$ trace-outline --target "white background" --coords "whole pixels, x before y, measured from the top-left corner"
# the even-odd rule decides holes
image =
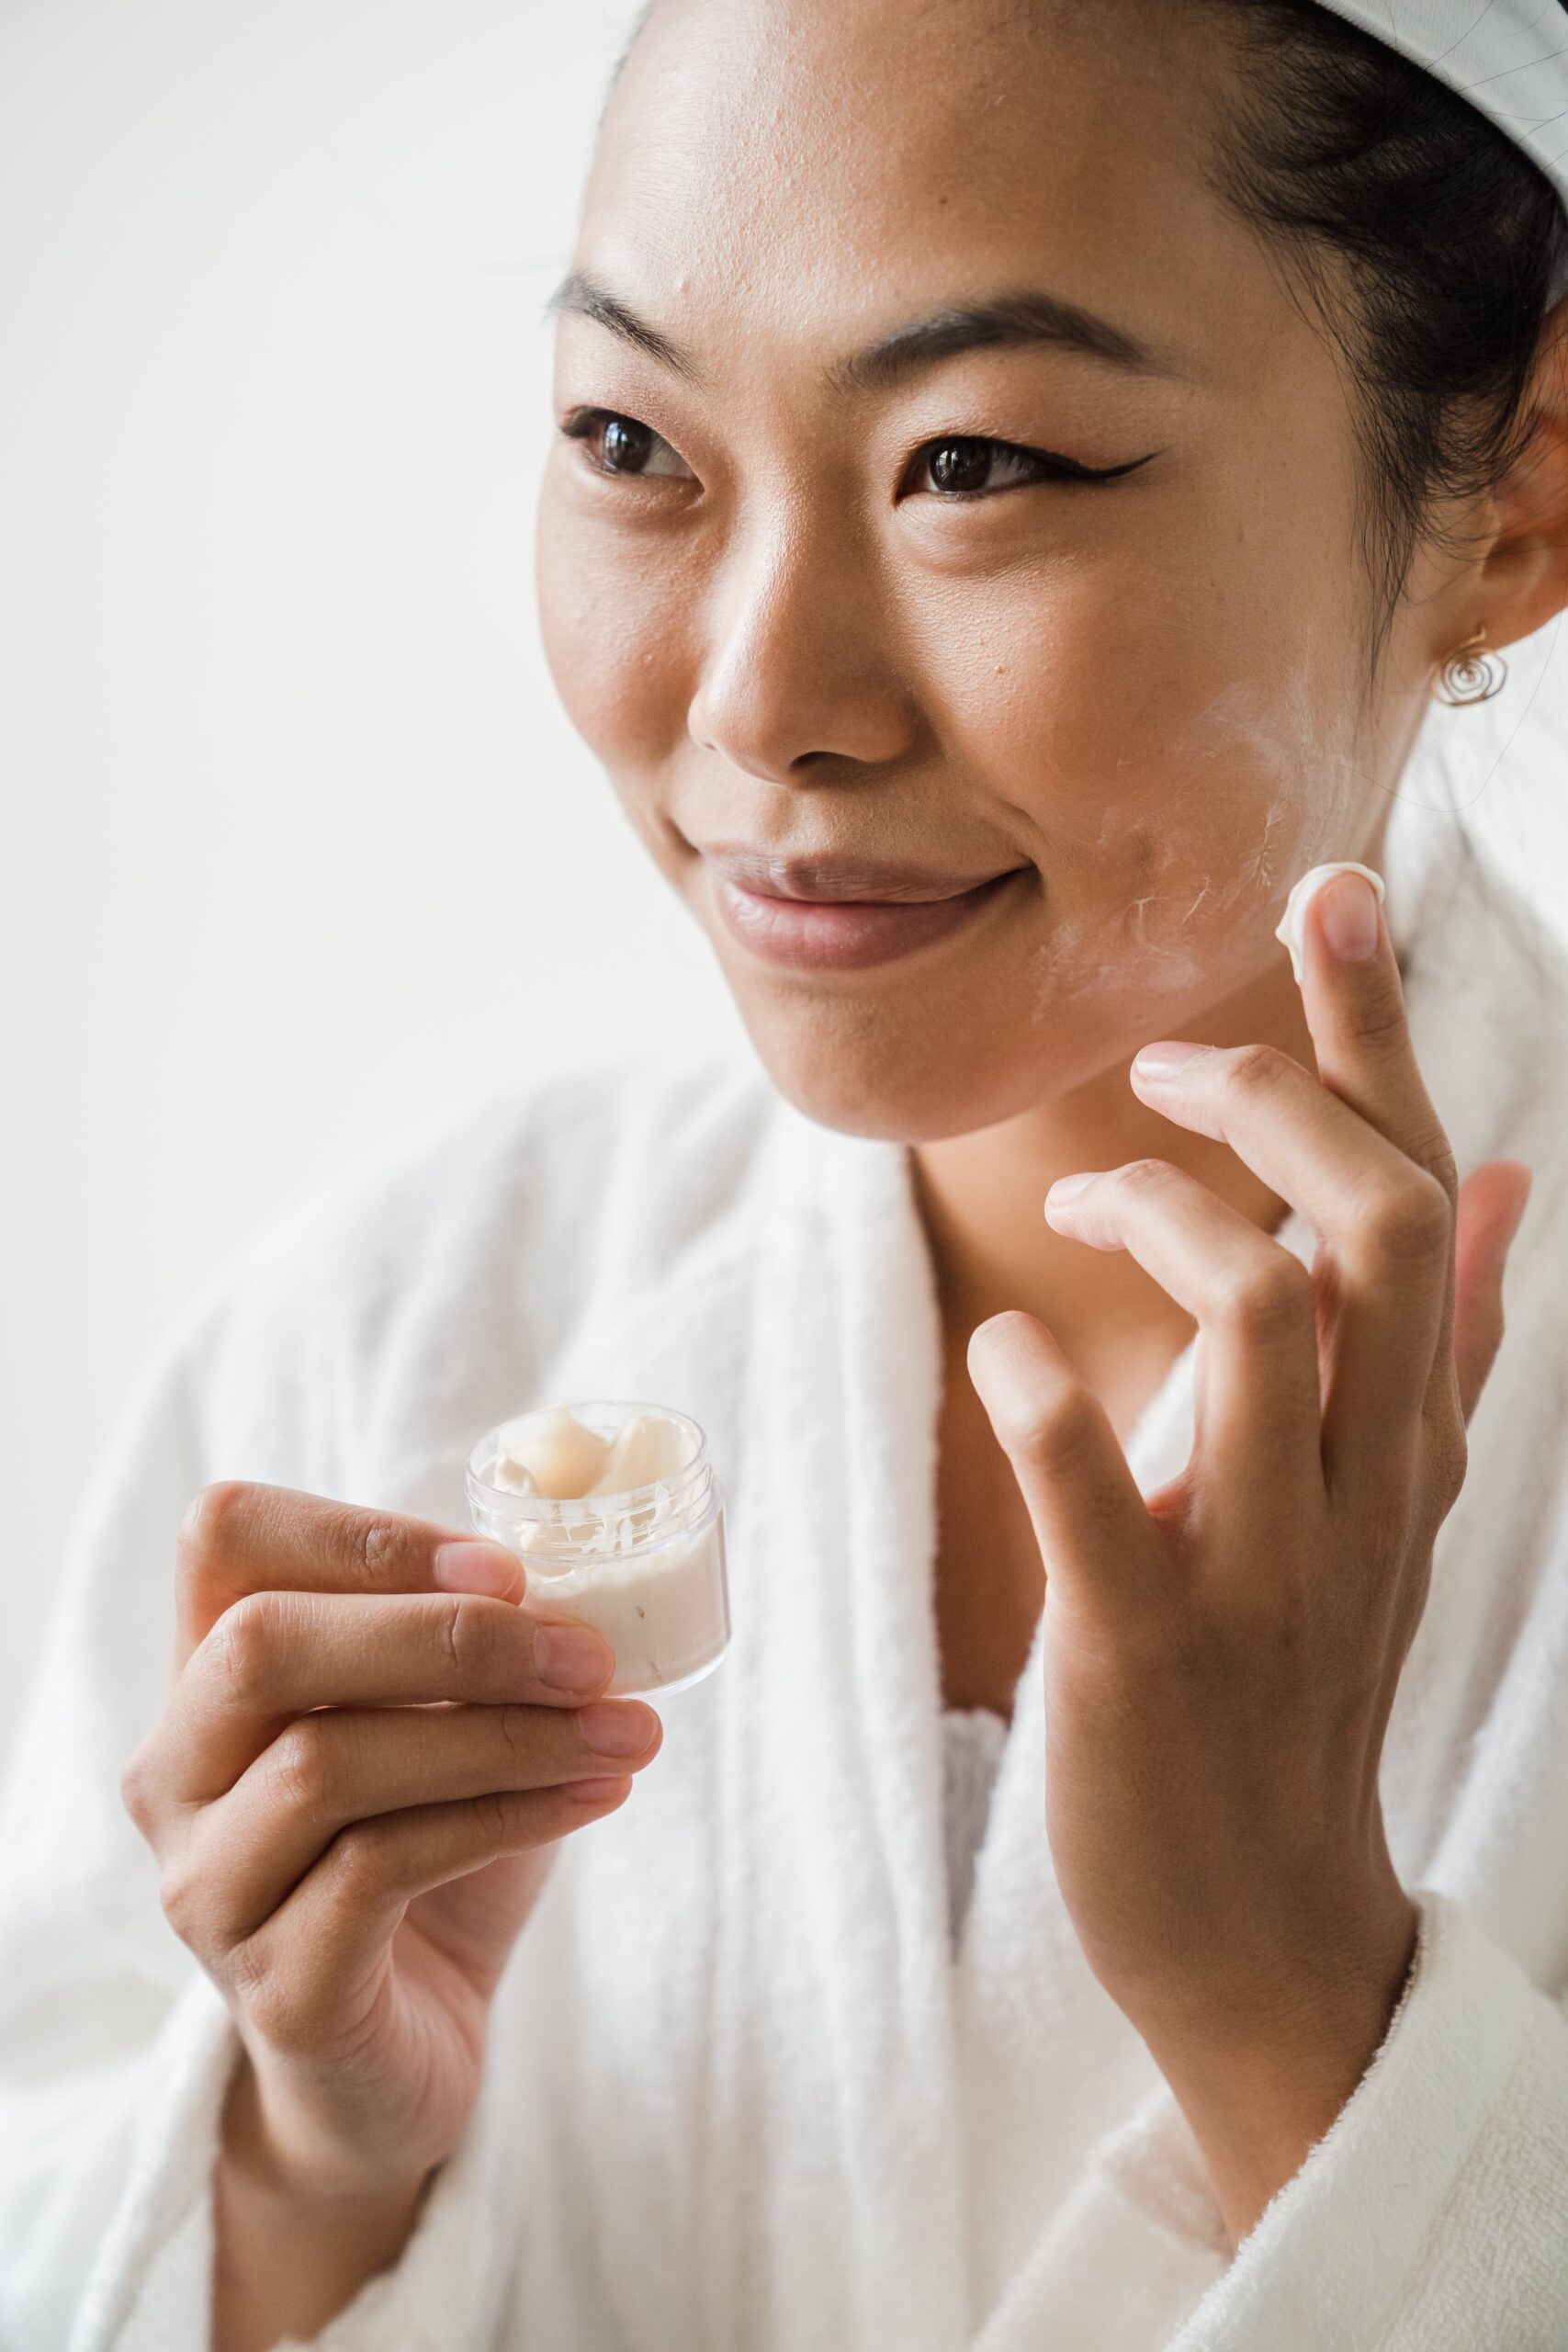
[[[85,1467],[106,1440],[138,1362],[194,1287],[243,1241],[336,1174],[518,1069],[564,1067],[609,1046],[742,1034],[702,937],[629,832],[604,777],[560,713],[537,646],[531,579],[534,492],[550,429],[544,300],[565,266],[604,82],[633,10],[625,0],[4,0],[0,19],[0,782],[5,1140],[0,1164],[0,1747],[4,1747]],[[1568,871],[1568,655],[1551,630],[1516,653],[1510,688],[1483,713],[1435,713],[1460,796],[1512,870],[1550,901]]]

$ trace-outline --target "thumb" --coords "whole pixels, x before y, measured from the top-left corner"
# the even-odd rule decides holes
[[[1468,1424],[1496,1355],[1504,1332],[1503,1280],[1507,1255],[1524,1213],[1532,1185],[1532,1171],[1521,1162],[1498,1159],[1477,1168],[1461,1185],[1457,1202],[1455,1254],[1454,1360],[1461,1412]]]

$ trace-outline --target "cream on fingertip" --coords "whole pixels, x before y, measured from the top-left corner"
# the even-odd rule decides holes
[[[1348,871],[1362,876],[1372,885],[1380,904],[1385,899],[1385,888],[1382,876],[1369,867],[1353,860],[1320,864],[1304,873],[1292,888],[1281,920],[1274,934],[1289,951],[1294,978],[1299,988],[1303,977],[1302,954],[1304,917],[1309,901],[1330,878]]]

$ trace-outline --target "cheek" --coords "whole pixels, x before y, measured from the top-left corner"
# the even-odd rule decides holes
[[[1268,799],[1254,793],[1185,804],[1179,795],[1160,820],[1146,822],[1131,808],[1107,809],[1104,843],[1089,872],[1078,876],[1066,868],[1054,920],[1029,952],[1028,1005],[1035,1022],[1055,1021],[1066,1008],[1106,1015],[1118,1006],[1134,1025],[1147,1032],[1190,1017],[1246,986],[1280,952],[1273,935],[1287,882],[1325,857],[1352,853],[1320,810],[1293,794]]]
[[[655,772],[683,736],[689,697],[681,691],[685,666],[671,624],[681,600],[672,594],[669,554],[628,545],[626,535],[600,528],[547,482],[541,501],[536,548],[536,576],[541,641],[552,677],[574,728],[606,768],[623,799],[635,797],[637,776]]]
[[[962,656],[948,671],[947,725],[967,769],[1021,814],[1022,841],[1043,874],[1043,933],[1030,952],[1030,1002],[1040,1019],[1080,1000],[1149,1009],[1171,1001],[1193,1011],[1245,981],[1277,952],[1272,930],[1289,884],[1320,859],[1356,855],[1378,799],[1358,760],[1348,691],[1353,642],[1329,647],[1291,609],[1229,593],[1204,607],[1200,581],[1178,596],[1153,569],[1140,590],[1126,572],[1103,594],[1089,582],[1029,605],[1015,594],[948,645]]]

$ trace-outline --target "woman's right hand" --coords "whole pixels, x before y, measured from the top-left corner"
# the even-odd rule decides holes
[[[165,1713],[124,1768],[125,1806],[160,1860],[164,1914],[224,1995],[253,2070],[246,2090],[271,2177],[314,2199],[370,2197],[425,2177],[461,2137],[479,2086],[490,2002],[508,1954],[542,1887],[555,1840],[617,1807],[662,1738],[659,1717],[638,1700],[594,1700],[614,1671],[610,1647],[590,1628],[547,1625],[521,1606],[524,1570],[502,1548],[424,1521],[375,1512],[276,1487],[228,1481],[197,1494],[178,1532],[175,1677]]]

